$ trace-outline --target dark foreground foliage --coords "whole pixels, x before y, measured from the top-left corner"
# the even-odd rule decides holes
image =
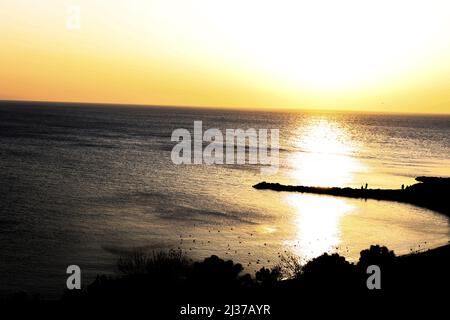
[[[100,275],[85,289],[65,292],[58,306],[69,309],[84,307],[92,307],[101,312],[113,312],[117,307],[129,310],[143,309],[148,310],[150,319],[180,319],[180,308],[187,305],[210,306],[222,307],[226,304],[269,304],[271,308],[271,317],[253,316],[239,317],[243,319],[289,319],[293,316],[311,312],[322,315],[337,315],[360,309],[368,310],[370,314],[382,314],[394,307],[403,312],[414,313],[419,306],[428,308],[428,302],[435,308],[440,305],[439,301],[447,299],[450,287],[450,245],[425,252],[398,257],[385,247],[373,246],[361,252],[359,261],[355,264],[349,262],[337,254],[324,254],[302,265],[295,256],[284,257],[279,265],[271,269],[261,268],[254,277],[244,273],[241,264],[223,260],[216,256],[209,257],[200,262],[191,262],[179,251],[143,253],[138,251],[120,258],[118,262],[119,275],[112,277]],[[366,269],[373,264],[381,268],[381,290],[369,290],[366,283],[369,276]],[[25,301],[26,296],[16,297],[15,302]],[[213,319],[230,318],[225,316],[216,314]],[[198,316],[183,319],[203,319]]]

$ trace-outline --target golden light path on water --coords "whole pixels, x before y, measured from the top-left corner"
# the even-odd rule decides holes
[[[290,160],[290,164],[293,168],[290,174],[299,184],[310,186],[340,186],[353,182],[353,172],[364,170],[364,166],[354,158],[351,157],[351,153],[355,152],[356,147],[351,142],[349,135],[346,130],[337,123],[332,122],[324,118],[320,118],[307,127],[302,129],[298,129],[297,139],[295,141],[295,146],[299,151],[292,156]]]
[[[355,151],[355,146],[351,144],[347,131],[338,124],[325,118],[319,118],[308,126],[298,130],[298,135],[294,145],[300,150],[291,157],[290,164],[293,169],[290,173],[296,184],[311,186],[342,186],[353,182],[353,172],[365,170],[364,166],[350,155]],[[295,221],[297,232],[296,240],[288,240],[284,243],[303,259],[308,260],[323,253],[337,250],[341,242],[341,232],[340,223],[343,216],[349,213],[354,209],[354,205],[347,203],[345,199],[304,194],[290,194],[285,196],[286,203],[297,211],[297,217]]]
[[[294,194],[286,196],[287,203],[297,209],[298,214],[295,221],[297,232],[297,239],[290,241],[284,243],[296,254],[302,259],[308,260],[318,256],[325,252],[335,251],[341,242],[341,236],[340,221],[343,216],[351,212],[354,207],[341,199],[328,197],[327,198],[304,194]]]

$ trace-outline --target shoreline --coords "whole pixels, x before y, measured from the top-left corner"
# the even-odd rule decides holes
[[[284,185],[279,183],[261,182],[252,187],[259,190],[270,190],[280,192],[294,192],[318,194],[354,198],[393,201],[415,205],[432,210],[450,217],[450,206],[447,199],[450,194],[450,178],[430,177],[422,177],[414,179],[419,182],[403,189],[370,189],[364,188],[358,189],[347,187],[322,187],[306,186]]]

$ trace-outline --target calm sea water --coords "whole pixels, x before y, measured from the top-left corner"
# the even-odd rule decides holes
[[[339,252],[352,261],[359,259],[359,251],[373,244],[386,245],[399,254],[445,244],[450,240],[449,220],[443,216],[425,209],[393,202],[338,198],[323,196],[254,190],[251,185],[263,181],[310,185],[359,187],[367,182],[370,187],[393,188],[414,183],[414,177],[421,175],[450,176],[450,116],[410,116],[307,112],[293,113],[244,112],[196,109],[1,104],[0,109],[0,289],[2,294],[21,290],[40,293],[48,297],[60,295],[65,285],[65,269],[70,263],[82,267],[84,285],[88,284],[97,273],[113,273],[118,255],[134,248],[155,249],[180,248],[195,260],[212,254],[242,262],[247,272],[277,263],[279,254],[289,250],[306,260],[325,252]],[[262,176],[258,165],[173,165],[170,155],[174,143],[170,141],[172,131],[178,127],[192,130],[194,120],[202,120],[204,128],[236,129],[263,128],[280,130],[280,169],[275,176]]]

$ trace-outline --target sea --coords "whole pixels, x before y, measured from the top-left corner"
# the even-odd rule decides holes
[[[450,239],[450,225],[447,217],[427,209],[395,202],[355,199],[254,189],[253,184],[263,181],[297,185],[382,188],[395,189],[414,184],[417,176],[450,176],[450,115],[414,115],[311,111],[280,112],[227,110],[222,109],[50,103],[0,102],[0,295],[24,292],[49,300],[60,297],[66,286],[68,265],[78,265],[82,272],[82,286],[87,287],[97,274],[118,275],[116,264],[119,257],[135,251],[180,250],[191,260],[201,260],[213,254],[242,264],[250,275],[262,267],[274,267],[285,255],[294,255],[305,262],[324,253],[339,253],[352,263],[358,260],[360,251],[376,244],[387,246],[398,255],[425,250],[447,244]],[[269,176],[261,171],[263,164],[175,164],[171,157],[173,148],[178,142],[171,139],[174,129],[185,129],[194,135],[194,121],[202,121],[203,130],[214,128],[225,134],[227,129],[279,130],[279,169]],[[255,148],[246,147],[247,154],[258,152]]]

